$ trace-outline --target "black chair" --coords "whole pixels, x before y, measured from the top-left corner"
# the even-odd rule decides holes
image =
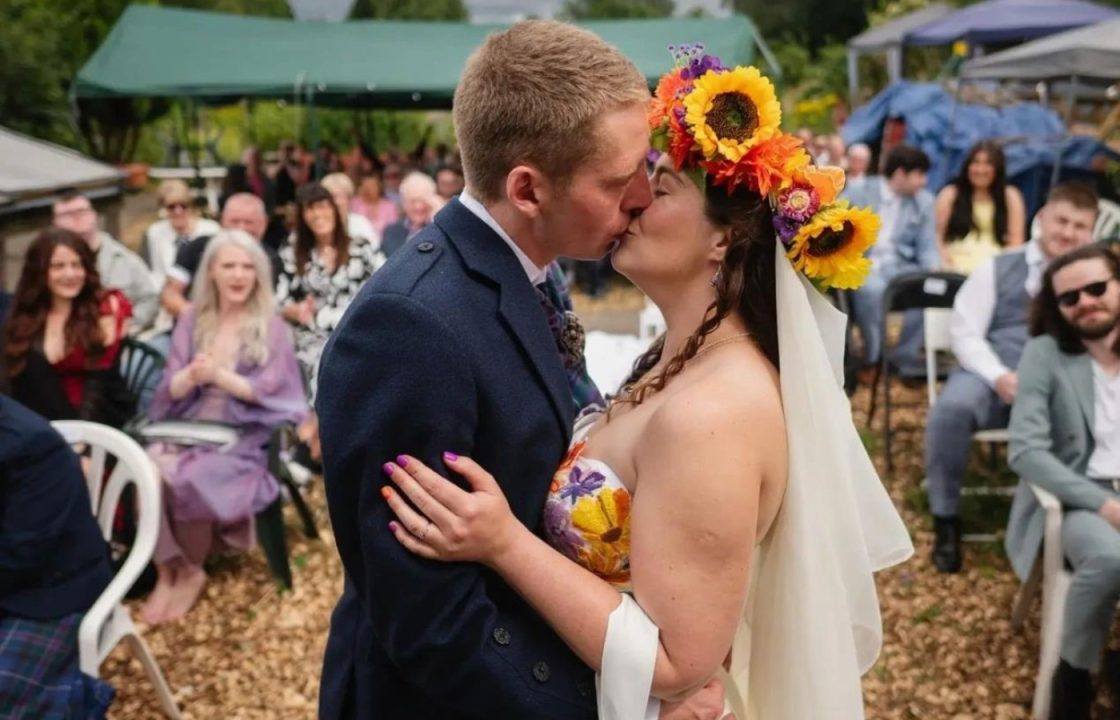
[[[143,394],[150,386],[153,377],[165,367],[166,361],[163,355],[153,347],[132,337],[126,337],[122,342],[118,363],[120,374],[124,377],[126,387],[137,402],[137,407],[133,418],[126,424],[124,431],[129,434],[135,436],[134,430],[147,419],[139,412]]]
[[[877,407],[877,397],[881,380],[883,388],[885,420],[884,431],[885,449],[888,475],[893,472],[890,384],[892,370],[886,345],[887,323],[890,314],[912,310],[922,310],[930,308],[951,308],[956,294],[966,277],[961,274],[949,272],[912,272],[902,274],[891,280],[884,292],[882,300],[883,318],[880,330],[884,345],[872,385],[867,421],[868,427],[872,423]]]

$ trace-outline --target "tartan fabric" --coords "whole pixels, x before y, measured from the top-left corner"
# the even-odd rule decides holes
[[[114,694],[112,687],[100,680],[85,675],[79,670],[77,633],[83,614],[75,613],[60,619],[41,621],[11,616],[0,617],[0,720],[98,720],[103,719]]]
[[[557,263],[549,265],[546,281],[535,287],[541,306],[545,312],[550,330],[554,336],[572,395],[575,408],[577,414],[588,406],[605,404],[603,397],[588,372],[584,352],[584,334],[578,318],[573,312],[564,273]]]

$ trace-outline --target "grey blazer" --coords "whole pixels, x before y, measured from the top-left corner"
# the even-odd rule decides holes
[[[1056,496],[1064,508],[1096,511],[1111,494],[1085,475],[1088,462],[1094,450],[1094,389],[1091,359],[1087,354],[1071,355],[1062,352],[1051,336],[1040,336],[1028,341],[1018,368],[1019,385],[1011,416],[1009,464],[1021,479],[1013,501],[1005,543],[1006,550],[1016,573],[1026,579],[1042,544],[1045,514],[1028,485],[1034,484]]]

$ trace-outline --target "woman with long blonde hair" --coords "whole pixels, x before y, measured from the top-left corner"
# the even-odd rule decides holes
[[[159,581],[142,612],[146,621],[156,623],[182,617],[196,601],[207,579],[201,565],[209,552],[226,547],[246,550],[252,543],[253,517],[278,497],[278,483],[268,472],[265,448],[273,428],[281,423],[302,421],[307,411],[302,381],[289,330],[276,312],[267,258],[257,241],[241,230],[225,230],[211,240],[203,257],[190,308],[182,314],[174,331],[167,366],[148,413],[153,420],[177,419],[226,423],[238,427],[238,440],[230,448],[205,445],[185,447],[161,441],[148,448],[161,473],[164,485],[164,517],[155,553]]]

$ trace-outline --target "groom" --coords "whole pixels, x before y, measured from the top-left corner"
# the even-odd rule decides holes
[[[537,529],[549,484],[568,447],[574,411],[571,391],[538,287],[555,257],[599,258],[652,198],[646,175],[648,86],[627,58],[589,32],[556,22],[528,21],[489,37],[468,61],[454,98],[454,120],[468,188],[405,246],[360,292],[323,352],[317,400],[330,514],[345,573],[345,590],[334,612],[324,663],[320,702],[320,718],[557,719],[587,720],[595,717],[594,676],[520,597],[482,565],[430,563],[407,552],[386,529],[391,516],[379,493],[382,464],[406,452],[441,470],[444,450],[470,456],[493,472],[519,519]]]

